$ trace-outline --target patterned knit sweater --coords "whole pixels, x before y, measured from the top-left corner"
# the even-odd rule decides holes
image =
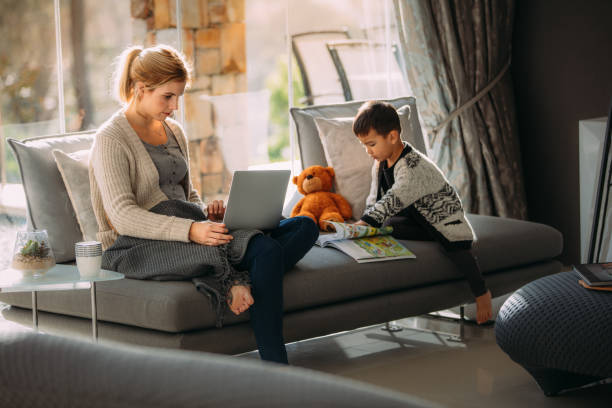
[[[361,219],[373,226],[379,227],[388,219],[412,205],[426,220],[430,224],[450,242],[472,241],[476,238],[469,222],[465,217],[462,205],[459,197],[442,172],[430,159],[409,145],[410,150],[407,154],[399,159],[393,168],[394,183],[388,191],[377,201],[377,195],[379,187],[379,180],[378,176],[379,162],[375,161],[372,170],[372,182],[370,192],[366,200],[366,209]]]
[[[140,139],[129,123],[123,110],[119,110],[98,129],[91,151],[89,170],[93,209],[99,226],[97,237],[105,250],[114,242],[118,235],[122,235],[155,240],[159,240],[189,242],[188,235],[193,220],[158,214],[148,211],[157,204],[168,199],[159,186],[159,177],[157,169]],[[175,121],[167,117],[166,123],[175,135],[181,151],[189,163],[187,141],[181,126]],[[188,170],[184,184],[186,200],[200,206],[206,214],[205,208],[198,194],[192,187]]]

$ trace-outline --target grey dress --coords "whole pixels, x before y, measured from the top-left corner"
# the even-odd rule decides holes
[[[188,168],[187,163],[182,153],[174,135],[170,129],[164,124],[168,141],[159,145],[152,145],[143,141],[143,145],[149,154],[158,171],[160,188],[166,195],[168,199],[187,200],[185,192],[184,183]]]

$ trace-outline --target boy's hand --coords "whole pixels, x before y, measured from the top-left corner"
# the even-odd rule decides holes
[[[354,225],[359,225],[368,226],[370,225],[366,223],[366,222],[362,220],[359,220],[355,222]]]
[[[211,221],[222,221],[225,213],[225,209],[223,200],[214,200],[213,202],[209,203],[207,207],[208,213],[208,219]]]

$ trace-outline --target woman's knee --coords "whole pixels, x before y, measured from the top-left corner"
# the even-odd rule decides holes
[[[253,238],[249,243],[249,248],[250,250],[252,245],[255,252],[255,257],[265,256],[282,255],[282,247],[277,241],[270,237],[265,235],[258,235]]]
[[[294,217],[296,225],[296,230],[300,231],[301,234],[303,234],[303,239],[307,239],[313,243],[315,242],[319,235],[319,228],[317,224],[309,217],[303,216]]]
[[[249,244],[249,250],[253,250],[253,261],[250,270],[253,279],[257,277],[253,275],[264,274],[268,276],[275,274],[282,275],[283,251],[282,246],[274,239],[270,237],[262,235],[259,235],[252,240]]]

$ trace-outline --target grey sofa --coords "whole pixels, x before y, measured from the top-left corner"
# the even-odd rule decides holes
[[[180,407],[267,407],[430,407],[435,405],[411,397],[367,384],[309,370],[203,353],[151,349],[146,351],[126,346],[112,347],[32,332],[0,333],[0,406],[7,407]]]
[[[314,247],[284,278],[285,309],[284,330],[286,342],[291,342],[453,307],[473,300],[467,282],[434,242],[404,241],[405,245],[417,255],[416,259],[360,264],[335,249]],[[97,284],[99,338],[144,345],[234,354],[255,349],[255,343],[247,313],[240,316],[228,315],[223,328],[215,328],[215,319],[207,298],[198,292],[191,282],[168,282],[125,280]],[[562,252],[562,235],[552,227],[532,222],[469,214],[469,218],[478,237],[475,247],[486,281],[494,297],[506,294],[539,277],[559,272],[562,264],[554,259]],[[91,143],[92,133],[59,137],[45,137],[11,144],[19,162],[29,207],[30,226],[55,230],[49,233],[54,252],[63,244],[62,255],[69,261],[71,245],[82,238],[67,195],[51,154],[53,147],[69,152],[85,148]],[[38,297],[40,327],[47,332],[90,334],[90,304],[88,291],[42,292]],[[292,111],[297,126],[303,165],[326,164],[313,120],[315,116],[353,116],[361,102],[313,107]],[[0,294],[0,301],[14,306],[3,311],[5,318],[29,324],[31,295],[25,293]],[[421,137],[414,98],[402,98],[390,101],[398,107],[407,104],[413,108],[412,122],[406,126],[411,130],[411,137]],[[33,178],[32,174],[49,176],[42,180]],[[407,138],[417,147],[420,141]],[[44,207],[36,207],[44,197]],[[55,193],[42,194],[44,189]]]

